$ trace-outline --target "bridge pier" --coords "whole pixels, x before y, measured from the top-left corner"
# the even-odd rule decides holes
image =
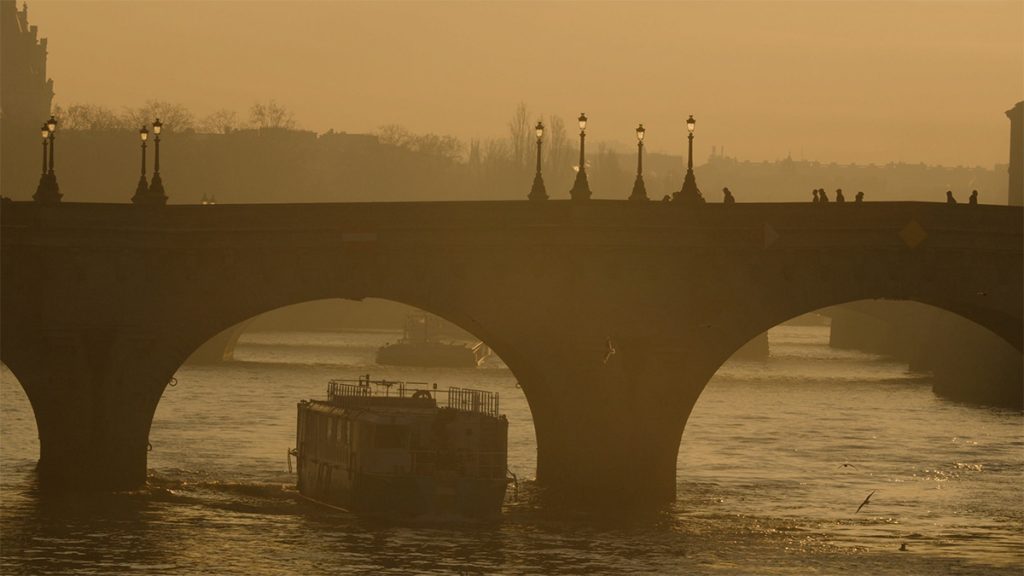
[[[37,339],[34,349],[18,346],[5,349],[5,360],[22,385],[35,413],[40,445],[37,473],[40,489],[64,491],[87,490],[130,490],[144,485],[146,480],[148,438],[153,415],[163,389],[175,369],[161,370],[160,354],[153,353],[152,339],[114,334],[108,331],[91,331],[87,333],[64,332],[47,334]]]
[[[616,344],[616,351],[604,361],[607,351],[594,349],[571,358],[557,358],[545,368],[545,382],[523,382],[530,401],[537,440],[537,480],[554,497],[561,501],[615,508],[672,503],[676,494],[676,465],[680,441],[685,423],[707,378],[684,364],[689,355],[679,349],[653,349],[645,343]]]

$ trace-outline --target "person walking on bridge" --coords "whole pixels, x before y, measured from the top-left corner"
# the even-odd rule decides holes
[[[953,205],[957,204],[957,202],[953,195],[952,191],[951,190],[947,190],[946,195],[946,203],[949,205]]]
[[[724,195],[723,204],[734,204],[735,200],[731,192],[728,187],[724,187],[722,191]]]
[[[823,189],[819,189],[819,194],[820,202],[823,203],[828,203],[829,201],[825,189],[821,188]]]
[[[818,193],[818,189],[813,189],[812,194],[813,192],[813,198],[812,203],[818,203],[820,202]]]
[[[973,190],[969,198],[969,205],[977,205],[978,203],[978,192],[977,190]]]
[[[838,203],[845,203],[845,198],[844,196],[841,188],[837,188],[836,193],[836,197],[835,201]]]
[[[855,203],[861,203],[863,202],[864,194],[862,191],[858,191],[856,195],[855,196]]]

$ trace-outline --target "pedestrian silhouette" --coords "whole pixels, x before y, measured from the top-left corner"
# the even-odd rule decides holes
[[[731,192],[728,187],[723,187],[724,198],[723,202],[726,204],[734,204],[735,200]]]
[[[858,191],[855,197],[855,202],[857,203],[861,203],[863,202],[864,194],[862,191]]]
[[[977,190],[973,190],[970,196],[969,200],[969,204],[972,205],[977,205],[978,203],[978,192]]]
[[[820,202],[823,203],[828,203],[829,201],[825,189],[819,189],[819,194]]]
[[[845,198],[844,196],[841,188],[840,188],[836,190],[836,202],[839,203],[843,203],[845,202]]]
[[[820,202],[818,193],[818,189],[814,189],[813,192],[813,198],[812,203],[818,203]]]
[[[949,204],[953,205],[958,204],[956,200],[953,196],[952,190],[948,190],[946,193],[946,203]]]

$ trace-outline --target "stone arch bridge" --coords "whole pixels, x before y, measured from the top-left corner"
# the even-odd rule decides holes
[[[224,328],[284,305],[326,298],[384,298],[413,305],[448,319],[481,338],[497,352],[518,378],[532,410],[538,446],[537,480],[551,489],[607,504],[667,501],[674,498],[676,459],[685,421],[707,381],[730,355],[752,337],[789,318],[827,306],[869,298],[906,299],[933,305],[975,321],[1022,350],[1022,212],[1020,208],[916,203],[707,205],[689,209],[669,204],[614,201],[485,202],[174,206],[146,208],[131,205],[65,204],[50,206],[6,201],[2,207],[2,327],[0,353],[25,390],[35,412],[40,439],[40,485],[118,489],[145,483],[147,441],[153,413],[168,381],[191,352]]]

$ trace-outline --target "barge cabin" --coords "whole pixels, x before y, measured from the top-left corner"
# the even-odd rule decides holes
[[[299,494],[312,500],[358,512],[417,516],[448,515],[480,517],[498,514],[504,501],[507,481],[507,419],[499,413],[498,393],[456,388],[440,391],[425,383],[373,380],[367,375],[356,380],[330,380],[327,401],[308,400],[298,403],[296,451]]]

